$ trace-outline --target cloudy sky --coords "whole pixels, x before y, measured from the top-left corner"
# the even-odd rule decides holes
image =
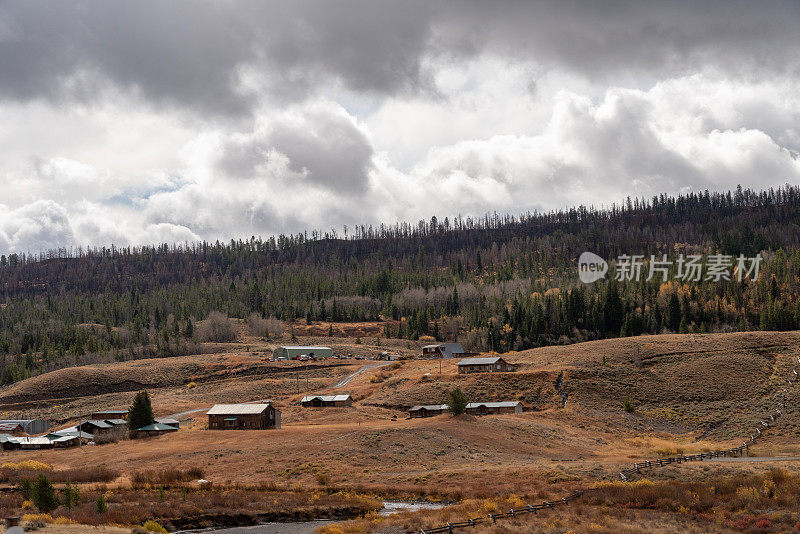
[[[758,189],[800,182],[800,2],[603,2],[337,1],[74,1],[0,0],[0,253],[37,251],[57,247],[215,240],[330,228],[422,218],[553,209],[583,204],[601,206],[633,196],[735,188],[737,184]]]

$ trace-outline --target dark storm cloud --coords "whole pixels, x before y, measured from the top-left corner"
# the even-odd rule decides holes
[[[45,2],[5,3],[0,18],[0,95],[16,99],[77,97],[91,98],[92,84],[68,83],[75,73],[97,74],[119,86],[140,91],[147,98],[155,102],[200,107],[215,113],[241,111],[249,106],[249,97],[236,90],[240,66],[255,66],[265,76],[272,95],[287,99],[301,99],[323,82],[334,78],[353,90],[385,93],[420,90],[426,83],[419,64],[429,29],[418,20],[426,9],[417,10],[412,17],[403,5],[366,2],[356,6],[340,2],[235,2],[161,1]]]
[[[217,114],[250,110],[252,95],[236,90],[241,66],[253,67],[263,76],[269,96],[285,101],[303,100],[310,92],[324,91],[327,81],[338,81],[351,90],[386,95],[435,90],[423,66],[426,56],[459,59],[486,52],[536,61],[544,65],[570,69],[590,77],[626,74],[646,82],[666,71],[682,72],[707,64],[750,74],[797,69],[800,2],[701,2],[581,1],[526,2],[294,1],[290,2],[160,1],[47,2],[43,1],[4,2],[0,16],[0,96],[21,100],[36,98],[92,98],[98,84],[94,75],[126,89],[133,89],[157,104],[194,107]],[[90,77],[75,79],[75,73],[88,73]]]

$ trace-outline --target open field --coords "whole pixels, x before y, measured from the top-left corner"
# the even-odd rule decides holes
[[[149,387],[158,416],[201,409],[185,416],[184,429],[172,435],[73,449],[1,453],[12,460],[37,459],[61,470],[89,465],[116,469],[123,475],[109,486],[124,487],[136,471],[202,467],[206,478],[221,486],[268,484],[277,491],[308,490],[455,500],[508,498],[512,494],[526,502],[559,498],[572,489],[613,478],[623,465],[664,455],[699,452],[738,445],[772,407],[771,395],[781,386],[800,353],[798,332],[647,336],[537,349],[503,356],[520,367],[516,373],[457,375],[455,361],[407,360],[360,372],[341,390],[330,386],[372,362],[365,360],[326,360],[315,362],[265,362],[261,355],[275,345],[250,339],[227,345],[217,354],[110,364],[54,372],[21,383],[0,392],[1,409],[15,414],[13,402],[37,388],[80,395],[81,381],[89,377],[112,386],[124,379]],[[204,410],[216,402],[237,402],[271,398],[283,412],[283,430],[260,431],[207,431]],[[446,415],[423,419],[406,419],[405,408],[412,404],[445,402],[451,388],[460,387],[471,401],[522,400],[530,410],[523,413],[479,417]],[[773,465],[766,462],[711,461],[700,464],[673,466],[649,474],[656,482],[678,479],[700,484],[721,477],[765,474]],[[767,431],[751,453],[768,456],[799,456],[797,395],[791,391],[781,423]],[[128,406],[133,394],[120,388],[109,393],[79,397],[25,411],[68,423],[93,408]],[[413,354],[419,345],[400,340],[362,339],[300,338],[297,343],[332,345],[336,354],[376,354],[383,350]],[[302,408],[296,403],[304,393],[321,391],[352,394],[356,402],[349,408]],[[639,510],[667,533],[685,521],[667,510]],[[625,516],[609,524],[635,533],[636,517]],[[553,510],[551,531],[574,525]],[[789,460],[779,463],[789,474],[800,472],[800,462]],[[634,405],[631,413],[623,408],[626,397]],[[518,531],[509,523],[496,532]],[[583,509],[604,507],[587,501]]]

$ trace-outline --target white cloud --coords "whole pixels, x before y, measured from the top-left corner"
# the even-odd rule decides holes
[[[373,107],[347,112],[356,94],[342,92],[281,108],[264,101],[251,120],[207,121],[152,109],[143,101],[113,91],[94,107],[62,108],[46,104],[0,104],[0,116],[20,121],[26,106],[42,121],[25,125],[25,135],[42,139],[41,145],[24,143],[5,130],[0,137],[0,161],[9,162],[0,173],[0,251],[33,251],[60,246],[117,245],[237,238],[318,229],[450,215],[556,209],[581,204],[606,205],[633,196],[735,188],[737,184],[757,188],[800,183],[797,122],[800,111],[800,83],[790,77],[759,81],[731,80],[712,70],[663,80],[646,90],[617,86],[599,89],[573,76],[551,71],[541,72],[530,62],[517,63],[483,56],[470,63],[442,65],[436,83],[444,90],[440,96],[390,98],[375,102]]]

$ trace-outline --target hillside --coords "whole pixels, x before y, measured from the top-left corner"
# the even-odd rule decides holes
[[[768,192],[742,191],[637,200],[602,210],[579,208],[555,213],[421,222],[377,229],[359,228],[354,236],[295,236],[216,243],[52,253],[36,257],[0,257],[0,385],[61,368],[95,363],[197,354],[202,343],[234,340],[233,334],[210,327],[212,316],[246,321],[248,332],[263,341],[292,330],[296,335],[332,338],[378,337],[416,341],[422,336],[460,342],[473,351],[520,351],[543,346],[648,334],[800,329],[800,189],[788,187]],[[612,264],[607,279],[588,285],[578,281],[577,258],[584,251],[593,251]],[[680,256],[699,255],[705,265],[721,253],[727,265],[724,278],[709,277],[708,265],[696,280],[680,270]],[[641,281],[611,279],[618,256],[636,254],[643,257]],[[665,276],[648,276],[651,259],[668,256]],[[739,255],[758,265],[747,277],[738,265]]]
[[[454,361],[440,361],[414,360],[392,363],[351,360],[319,362],[265,362],[234,344],[223,354],[115,364],[70,371],[77,377],[135,375],[141,367],[164,379],[151,393],[158,415],[197,410],[183,416],[185,429],[174,435],[78,450],[19,452],[15,456],[39,458],[65,468],[89,460],[100,465],[115,465],[130,473],[145,465],[206,466],[208,476],[235,481],[283,480],[313,484],[319,472],[327,473],[335,484],[403,488],[408,491],[455,491],[481,493],[479,482],[492,480],[491,491],[533,491],[549,479],[580,480],[608,473],[634,458],[648,458],[666,450],[701,451],[741,441],[770,408],[770,398],[800,354],[798,332],[660,336],[599,341],[562,347],[548,347],[503,355],[521,366],[515,374],[457,375]],[[283,430],[233,433],[204,430],[203,411],[215,402],[238,402],[271,397],[283,411]],[[523,400],[531,410],[522,414],[480,417],[447,415],[406,421],[404,408],[412,404],[443,402],[456,385],[472,400]],[[130,403],[131,393],[94,395],[32,410],[67,422],[81,411]],[[796,409],[789,403],[780,425],[766,433],[762,446],[797,453],[794,439],[800,423]],[[296,404],[302,394],[322,390],[352,393],[357,403],[342,409],[307,409]],[[18,397],[24,390],[64,380],[64,370],[19,383],[2,394],[0,401]],[[340,390],[326,388],[363,367],[367,368]],[[554,387],[562,370],[566,407]],[[636,408],[629,414],[622,405],[628,395]],[[184,383],[190,376],[197,381],[190,389]],[[225,378],[223,368],[233,372]]]

